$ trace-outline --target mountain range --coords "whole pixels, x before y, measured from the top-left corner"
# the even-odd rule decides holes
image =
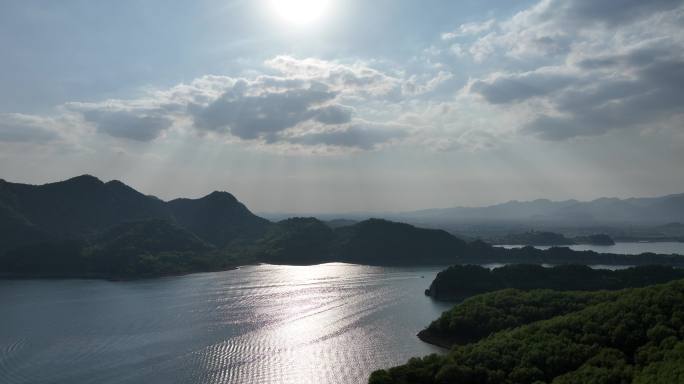
[[[324,220],[361,220],[371,217],[378,217],[424,225],[448,227],[452,224],[519,224],[525,226],[573,226],[580,227],[642,225],[650,226],[684,222],[684,193],[655,197],[633,198],[622,199],[605,197],[589,201],[568,200],[554,201],[547,199],[540,199],[529,201],[520,201],[514,200],[489,206],[437,208],[410,211],[388,212],[322,213],[313,215]],[[261,213],[262,216],[272,219],[281,219],[292,216],[292,213]]]
[[[555,223],[582,225],[638,224],[659,225],[675,222],[684,222],[684,194],[675,194],[660,197],[634,198],[621,199],[617,198],[601,198],[586,202],[574,200],[558,201],[553,201],[546,199],[540,199],[532,201],[514,201],[483,207],[461,207],[421,210],[394,214],[390,217],[408,220],[424,220],[466,222],[506,222],[504,221]]]
[[[619,255],[600,255],[593,252],[574,252],[568,249],[541,251],[531,248],[508,250],[493,247],[480,241],[467,242],[442,230],[418,228],[412,225],[380,219],[369,219],[358,222],[338,221],[327,223],[315,218],[293,218],[272,222],[256,215],[228,192],[213,192],[199,199],[176,199],[167,202],[139,192],[119,181],[104,182],[92,176],[84,175],[64,181],[40,185],[19,184],[0,180],[0,276],[92,277],[122,278],[152,276],[224,269],[248,263],[311,264],[335,261],[371,265],[444,265],[461,263],[520,262],[641,264],[645,263],[684,264],[684,259],[674,255],[649,255],[642,257]]]
[[[116,225],[139,220],[160,219],[176,223],[216,246],[223,246],[238,237],[260,234],[270,222],[253,214],[233,196],[226,192],[214,192],[200,199],[178,199],[166,202],[152,196],[145,195],[119,181],[104,182],[92,176],[82,175],[65,181],[39,185],[31,185],[12,183],[0,180],[0,229],[10,231],[0,244],[0,250],[25,243],[31,243],[39,240],[87,238]]]

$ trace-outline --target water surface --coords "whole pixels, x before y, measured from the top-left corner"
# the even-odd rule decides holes
[[[245,267],[238,270],[132,282],[113,282],[90,280],[51,280],[0,281],[0,383],[71,383],[317,383],[365,383],[370,371],[403,363],[409,358],[441,351],[415,338],[415,334],[450,306],[425,297],[423,292],[441,268],[390,268],[336,264],[303,267],[266,265]]]

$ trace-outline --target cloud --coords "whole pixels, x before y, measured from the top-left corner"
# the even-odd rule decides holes
[[[549,140],[562,140],[580,136],[601,135],[613,130],[644,129],[672,124],[673,117],[684,115],[684,105],[678,101],[684,99],[684,14],[683,1],[667,1],[641,2],[626,0],[611,2],[543,0],[533,6],[499,23],[497,31],[481,37],[468,48],[475,60],[488,60],[498,63],[513,58],[518,62],[511,67],[533,68],[525,71],[494,71],[470,82],[465,91],[482,96],[487,103],[503,106],[507,105],[526,110],[527,122],[520,122],[521,132]]]
[[[289,56],[277,56],[263,64],[266,70],[239,77],[208,75],[167,88],[147,90],[138,97],[85,102],[67,102],[58,109],[66,121],[87,130],[80,133],[94,133],[131,141],[148,142],[179,135],[194,135],[210,140],[243,141],[260,148],[271,145],[286,151],[289,144],[301,148],[305,146],[347,148],[358,150],[370,150],[394,143],[416,134],[414,130],[408,130],[399,120],[406,109],[430,103],[430,97],[447,97],[454,92],[449,87],[454,76],[450,71],[433,69],[427,72],[408,74],[404,71],[379,70],[359,61],[349,64],[311,58],[299,59]],[[77,135],[72,135],[76,141],[82,138]]]
[[[173,120],[167,117],[143,114],[142,115],[136,112],[121,110],[116,111],[92,109],[83,112],[83,116],[86,121],[94,123],[98,131],[114,137],[144,142],[153,140],[173,124]]]
[[[25,143],[45,143],[58,140],[61,136],[55,128],[55,122],[52,120],[35,116],[13,113],[0,113],[0,142]]]
[[[624,29],[633,27],[637,24],[644,24],[653,30],[663,29],[660,21],[663,15],[681,13],[682,0],[664,0],[648,1],[626,0],[604,1],[582,0],[542,0],[531,7],[515,14],[510,19],[498,22],[486,29],[489,33],[480,37],[470,46],[469,51],[476,61],[481,61],[489,57],[499,55],[520,59],[530,57],[546,59],[552,56],[566,55],[580,44],[589,45],[605,42],[609,36],[620,36]]]
[[[441,35],[442,40],[452,40],[461,37],[481,34],[492,29],[495,25],[495,19],[491,19],[483,22],[473,22],[462,24],[459,27],[456,31],[448,32]]]
[[[346,64],[310,58],[298,59],[288,56],[278,56],[265,62],[265,67],[275,73],[256,74],[250,77],[234,77],[210,75],[168,88],[149,91],[140,98],[126,99],[113,99],[100,102],[68,102],[64,109],[79,116],[96,128],[96,132],[119,138],[138,141],[151,141],[163,136],[172,126],[177,133],[195,131],[208,138],[224,136],[252,142],[259,146],[277,144],[280,148],[288,144],[303,146],[332,146],[344,148],[370,149],[406,136],[404,129],[388,129],[392,124],[391,120],[375,124],[366,123],[362,113],[374,113],[376,108],[397,108],[403,94],[410,97],[430,92],[453,77],[450,72],[442,71],[433,75],[413,76],[392,76],[359,62]]]
[[[657,12],[668,11],[675,9],[682,5],[682,0],[652,0],[648,1],[630,0],[597,1],[586,0],[543,1],[538,9],[540,17],[549,17],[558,20],[562,20],[575,25],[586,25],[592,23],[604,23],[611,26],[620,25],[642,19]]]
[[[650,126],[656,126],[663,121],[669,121],[674,116],[684,116],[684,106],[681,102],[684,98],[684,59],[669,61],[664,60],[652,63],[636,70],[634,80],[603,80],[597,84],[581,89],[567,89],[552,100],[560,116],[540,115],[525,127],[526,132],[537,134],[543,138],[555,140],[585,135],[599,135],[615,129],[644,128]]]
[[[452,73],[445,71],[441,71],[434,75],[428,75],[426,79],[419,79],[418,76],[412,76],[403,83],[402,88],[402,94],[411,96],[420,95],[432,92],[450,80],[454,77]]]
[[[376,148],[380,145],[405,137],[409,134],[406,127],[390,124],[377,124],[364,122],[350,125],[345,127],[329,131],[306,133],[302,135],[287,138],[286,140],[291,143],[307,145],[324,145],[338,147],[347,147],[365,150],[371,150]]]
[[[299,59],[286,55],[282,55],[266,61],[266,66],[276,70],[283,76],[290,79],[294,78],[300,81],[315,81],[327,85],[331,91],[347,94],[359,94],[367,96],[379,96],[386,95],[401,87],[402,79],[385,73],[361,63],[347,65],[313,58]]]
[[[555,68],[542,68],[535,71],[516,74],[496,73],[492,75],[490,79],[484,80],[476,80],[471,83],[469,87],[470,92],[477,93],[481,95],[489,102],[493,104],[500,104],[521,101],[534,97],[544,96],[558,90],[566,87],[581,80],[576,76],[559,71],[555,71]]]
[[[329,106],[320,108],[316,110],[314,119],[319,122],[325,124],[331,125],[347,123],[351,121],[353,110],[352,108],[347,107],[339,105],[331,105]]]
[[[245,140],[262,139],[269,141],[278,141],[277,134],[282,131],[308,121],[315,121],[325,125],[348,123],[351,118],[351,110],[335,104],[325,105],[333,100],[337,94],[329,90],[327,86],[320,84],[315,84],[302,88],[295,88],[282,91],[278,90],[274,91],[264,87],[262,83],[258,82],[249,85],[245,82],[238,82],[234,87],[228,90],[220,97],[206,106],[190,105],[188,109],[192,115],[195,127],[199,129],[231,134]]]

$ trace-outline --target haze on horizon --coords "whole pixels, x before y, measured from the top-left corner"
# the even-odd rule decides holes
[[[256,212],[304,212],[397,211],[450,206],[481,206],[516,199],[588,200],[604,196],[633,197],[684,193],[684,2],[671,0],[598,2],[592,0],[486,1],[416,1],[308,0],[200,1],[170,4],[162,0],[102,2],[27,0],[0,4],[0,163],[0,178],[15,182],[46,183],[88,173],[105,180],[119,179],[141,191],[165,199],[202,196],[213,190],[227,190]]]

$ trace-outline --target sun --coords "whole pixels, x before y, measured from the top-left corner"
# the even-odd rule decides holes
[[[290,24],[298,26],[304,26],[312,24],[318,21],[324,17],[330,6],[330,0],[269,0],[271,9],[282,20]]]

